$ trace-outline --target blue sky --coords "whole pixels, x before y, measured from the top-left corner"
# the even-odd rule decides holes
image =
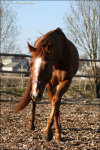
[[[17,23],[18,27],[21,27],[20,31],[20,35],[19,35],[18,39],[22,54],[23,53],[28,53],[27,42],[28,41],[31,43],[29,44],[34,44],[35,40],[42,35],[41,34],[41,33],[44,34],[50,30],[54,29],[58,27],[62,28],[64,32],[64,25],[63,18],[66,12],[67,11],[69,10],[70,2],[71,1],[36,1],[34,5],[34,3],[29,4],[26,0],[25,4],[23,3],[17,4],[18,7],[17,12],[18,17],[17,15],[18,20]]]

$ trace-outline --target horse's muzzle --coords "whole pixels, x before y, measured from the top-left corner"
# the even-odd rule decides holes
[[[41,100],[42,99],[42,95],[39,91],[37,95],[38,96],[34,96],[31,92],[30,94],[30,98],[31,96],[32,101],[36,102]]]

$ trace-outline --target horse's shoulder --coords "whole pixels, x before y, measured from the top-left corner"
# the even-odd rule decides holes
[[[70,74],[72,73],[66,70],[55,69],[52,74],[52,80],[51,78],[52,83],[56,84],[57,85],[61,82],[63,82],[65,80],[71,80],[72,75]]]

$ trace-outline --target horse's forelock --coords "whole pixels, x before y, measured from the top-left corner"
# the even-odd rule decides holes
[[[36,52],[34,54],[33,58],[35,58],[40,56],[41,57],[41,56],[45,56],[48,55],[48,53],[50,54],[52,52],[50,50],[52,44],[52,40],[44,36],[44,38],[42,38],[43,39],[39,38],[39,41],[37,40],[37,42],[35,43],[35,46],[38,46],[36,47]],[[37,44],[37,43],[39,43]],[[40,40],[41,39],[41,40]]]

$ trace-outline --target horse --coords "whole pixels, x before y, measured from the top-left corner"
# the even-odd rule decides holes
[[[59,109],[61,104],[61,99],[63,95],[68,89],[71,83],[72,79],[75,75],[78,69],[79,65],[79,55],[77,49],[71,41],[67,39],[67,38],[63,32],[60,28],[56,28],[56,29],[50,31],[44,35],[43,35],[38,39],[36,41],[32,47],[28,42],[28,48],[32,56],[30,60],[30,77],[25,93],[23,97],[16,108],[14,109],[14,113],[16,113],[24,108],[28,105],[31,100],[32,102],[32,113],[30,117],[30,119],[29,128],[33,130],[35,129],[34,123],[35,117],[35,111],[36,105],[42,98],[45,87],[51,104],[51,111],[49,119],[47,121],[47,125],[44,131],[43,132],[43,138],[49,141],[53,138],[53,134],[52,129],[53,122],[55,122],[55,130],[56,140],[59,141],[61,140],[61,130],[60,117],[60,113]]]

